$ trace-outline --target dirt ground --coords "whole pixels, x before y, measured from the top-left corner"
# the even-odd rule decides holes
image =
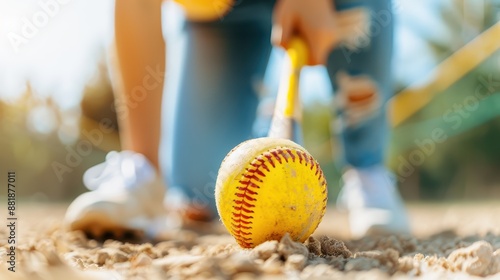
[[[0,226],[0,279],[41,279],[45,280],[68,279],[296,279],[383,279],[391,277],[397,279],[417,278],[432,279],[474,279],[479,278],[500,279],[500,202],[477,202],[472,203],[438,204],[410,204],[409,209],[412,225],[413,236],[393,236],[367,237],[360,240],[349,239],[346,216],[332,208],[327,211],[327,215],[313,237],[304,244],[295,243],[285,237],[279,242],[267,242],[252,250],[241,250],[221,226],[214,224],[210,234],[201,234],[191,230],[173,231],[165,234],[164,241],[157,243],[132,244],[109,240],[102,243],[87,239],[79,232],[68,233],[61,229],[61,221],[66,205],[58,204],[22,203],[18,205],[16,272],[7,271],[8,234],[6,226]]]

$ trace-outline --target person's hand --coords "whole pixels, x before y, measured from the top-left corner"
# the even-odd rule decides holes
[[[271,40],[274,45],[281,46],[286,48],[292,36],[297,35],[303,38],[309,46],[309,59],[308,64],[311,65],[325,64],[328,56],[331,51],[339,42],[341,38],[337,27],[336,18],[336,11],[331,0],[313,0],[309,1],[301,0],[279,0],[274,9],[273,20],[273,27]]]

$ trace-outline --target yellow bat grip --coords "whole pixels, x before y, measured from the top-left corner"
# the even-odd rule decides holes
[[[288,87],[286,95],[286,105],[284,108],[284,117],[291,118],[294,116],[295,109],[298,96],[298,86],[300,75],[300,71],[303,66],[307,63],[308,55],[308,48],[306,43],[301,39],[297,37],[291,38],[291,40],[286,52],[289,58],[291,68],[290,75],[288,79]]]

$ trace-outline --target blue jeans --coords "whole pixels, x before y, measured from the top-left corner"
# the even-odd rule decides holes
[[[218,169],[225,155],[238,144],[253,137],[252,126],[256,116],[259,84],[263,78],[271,50],[270,38],[274,0],[238,1],[235,8],[221,20],[207,23],[184,22],[179,36],[168,42],[169,54],[167,58],[167,80],[163,108],[164,119],[161,152],[162,169],[171,192],[178,193],[197,205],[215,209],[214,190]],[[369,45],[353,52],[342,46],[333,51],[329,58],[327,67],[334,90],[339,89],[335,78],[338,71],[343,71],[351,75],[365,75],[374,80],[384,101],[391,95],[392,16],[390,0],[335,0],[338,10],[358,6],[365,6],[371,10],[372,20],[372,34]],[[383,105],[375,114],[355,125],[343,129],[341,135],[346,163],[356,167],[366,167],[382,163],[388,130]],[[390,21],[382,23],[377,22],[378,12],[389,13]]]

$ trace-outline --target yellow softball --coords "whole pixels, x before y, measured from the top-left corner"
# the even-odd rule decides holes
[[[241,247],[252,248],[268,240],[279,240],[288,232],[293,240],[303,242],[315,231],[325,213],[327,200],[327,185],[323,172],[315,159],[301,146],[287,139],[267,138],[258,138],[244,142],[232,150],[222,162],[217,179],[215,192],[216,204],[222,222]]]

